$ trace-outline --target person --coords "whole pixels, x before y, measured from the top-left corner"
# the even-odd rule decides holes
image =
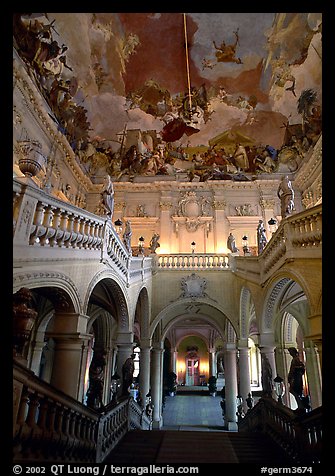
[[[126,222],[125,229],[123,236],[123,241],[125,245],[128,252],[131,253],[131,238],[132,236],[131,223],[128,219]]]
[[[106,352],[99,352],[95,351],[89,370],[89,387],[87,393],[87,406],[96,410],[104,410],[103,399],[104,377],[104,370],[106,363]]]
[[[272,369],[269,361],[267,356],[263,353],[261,355],[261,365],[262,371],[261,380],[263,392],[262,390],[262,396],[271,397],[272,397],[273,385],[272,373]]]
[[[238,250],[236,246],[235,239],[235,238],[232,233],[229,233],[229,235],[227,241],[227,248],[233,253],[238,252]]]
[[[158,241],[160,237],[160,235],[156,233],[155,232],[151,239],[149,248],[152,253],[155,253],[157,248],[160,247],[160,243]]]
[[[263,220],[259,220],[259,223],[257,229],[257,236],[258,250],[258,254],[261,254],[267,244],[266,231],[264,227]]]
[[[107,217],[111,220],[114,209],[114,192],[113,183],[111,179],[110,175],[106,175],[104,181],[103,188],[101,192],[102,202],[103,208],[105,209]]]
[[[122,370],[122,396],[126,396],[130,395],[129,389],[132,383],[133,383],[134,363],[135,354],[133,352],[130,357],[127,358],[123,365]]]
[[[299,409],[301,408],[305,409],[303,402],[303,376],[305,372],[305,367],[304,363],[300,360],[298,352],[296,348],[292,347],[288,349],[288,351],[292,357],[290,368],[288,375],[289,391],[295,398]]]
[[[278,188],[277,195],[281,202],[281,215],[283,219],[292,213],[294,206],[294,193],[291,182],[287,175],[282,177],[281,181]]]

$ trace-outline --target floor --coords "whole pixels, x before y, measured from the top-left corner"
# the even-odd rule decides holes
[[[220,405],[221,397],[217,395],[216,397],[206,395],[202,391],[192,394],[187,394],[187,392],[180,393],[174,396],[166,396],[163,412],[163,430],[198,431],[224,431],[224,424],[222,416],[222,411]]]

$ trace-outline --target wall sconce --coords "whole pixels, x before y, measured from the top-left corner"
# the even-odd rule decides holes
[[[140,236],[138,242],[139,253],[143,254],[144,250],[144,242],[145,240],[143,236]]]
[[[191,250],[193,254],[195,252],[196,244],[193,240],[191,244]]]
[[[283,404],[282,398],[285,393],[285,386],[283,380],[280,376],[277,376],[274,380],[274,389],[276,394],[278,398],[278,402],[279,404]]]
[[[244,235],[242,238],[242,242],[244,255],[247,255],[245,254],[250,252],[250,251],[248,247],[248,239],[247,235]]]
[[[270,232],[272,233],[270,234],[274,234],[276,232],[277,228],[277,221],[273,218],[271,218],[268,222]]]
[[[119,219],[118,219],[114,222],[115,228],[115,229],[118,235],[120,235],[122,231],[122,226],[123,224],[121,220]]]

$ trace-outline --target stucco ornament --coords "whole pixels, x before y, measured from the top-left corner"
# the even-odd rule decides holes
[[[206,292],[205,294],[205,289],[207,285],[206,279],[196,275],[197,274],[193,273],[188,276],[181,279],[181,283],[182,293],[180,297],[184,298],[185,297],[189,297],[193,298],[198,297],[208,297]]]
[[[184,217],[184,222],[188,231],[192,232],[196,231],[199,226],[207,223],[210,218],[211,220],[209,206],[210,208],[210,201],[202,196],[197,196],[196,192],[189,191],[184,194],[181,198],[178,203],[178,217]]]

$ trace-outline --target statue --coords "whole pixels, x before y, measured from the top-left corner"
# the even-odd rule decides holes
[[[104,351],[100,352],[95,351],[89,370],[89,387],[87,393],[87,406],[96,410],[100,410],[100,411],[104,409],[103,400],[104,376],[104,370],[106,363],[106,354]]]
[[[281,202],[281,215],[283,219],[292,213],[294,206],[294,193],[291,182],[287,175],[282,177],[282,179],[278,188],[277,194]]]
[[[123,236],[123,241],[128,252],[129,253],[131,254],[132,250],[131,249],[131,238],[132,236],[131,223],[128,219],[126,222],[125,229]]]
[[[229,233],[229,235],[227,241],[227,248],[233,253],[238,252],[238,250],[236,246],[235,239],[235,238],[232,233]]]
[[[261,355],[261,363],[262,373],[261,377],[262,389],[262,396],[268,397],[272,397],[273,385],[272,373],[272,369],[269,361],[267,356],[263,353]]]
[[[257,229],[257,238],[258,250],[258,254],[261,254],[267,244],[266,231],[264,227],[263,220],[259,220],[259,223]]]
[[[134,365],[134,361],[135,355],[133,352],[130,357],[126,359],[126,360],[123,365],[122,370],[122,395],[125,396],[130,396],[129,389],[133,381]]]
[[[111,179],[110,175],[106,175],[104,180],[103,189],[102,188],[101,194],[102,200],[101,198],[102,205],[106,212],[107,218],[111,219],[113,214],[114,208],[114,194],[113,183]]]
[[[156,233],[155,232],[150,241],[150,243],[149,248],[152,253],[155,253],[157,248],[160,247],[160,243],[158,241],[160,237],[160,235]]]
[[[307,410],[306,399],[303,394],[303,376],[305,372],[305,367],[304,363],[300,360],[298,352],[296,348],[292,347],[288,349],[288,351],[292,357],[290,368],[288,375],[289,391],[295,398],[299,409]]]

